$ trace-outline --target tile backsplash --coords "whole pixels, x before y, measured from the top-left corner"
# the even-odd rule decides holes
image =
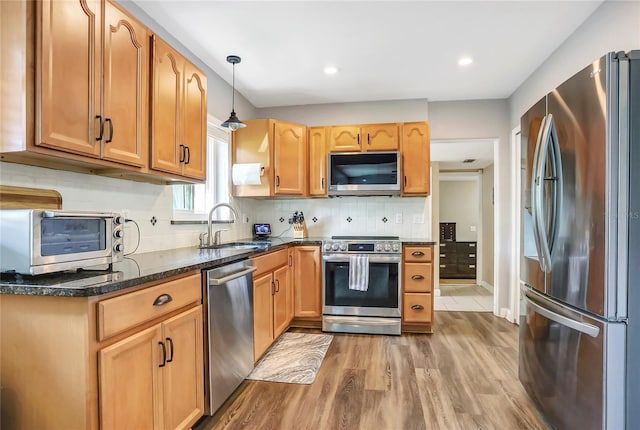
[[[431,235],[431,198],[369,197],[342,197],[338,198],[312,199],[261,200],[242,198],[232,199],[231,203],[243,219],[229,226],[230,230],[222,233],[222,241],[228,241],[251,237],[253,223],[270,222],[274,236],[293,237],[293,230],[287,220],[295,210],[304,212],[310,237],[321,237],[335,235],[396,235],[405,238],[429,239]],[[64,210],[127,211],[127,217],[136,221],[141,228],[141,239],[137,253],[198,245],[198,234],[206,231],[206,225],[172,225],[173,213],[173,186],[149,184],[85,174],[0,162],[0,184],[36,188],[54,189],[61,193]],[[128,222],[125,232],[125,252],[132,252],[137,242],[137,230]],[[215,229],[228,227],[217,225]]]

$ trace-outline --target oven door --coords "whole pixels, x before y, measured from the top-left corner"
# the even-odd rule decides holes
[[[369,259],[369,286],[367,291],[350,290],[348,286],[349,274],[349,254],[344,254],[323,256],[323,278],[324,282],[323,295],[323,314],[328,315],[372,316],[395,317],[401,317],[400,289],[401,269],[401,255],[378,255],[370,254]]]

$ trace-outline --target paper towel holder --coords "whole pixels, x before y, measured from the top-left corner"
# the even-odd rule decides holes
[[[252,182],[247,183],[243,182],[242,181],[238,183],[235,178],[235,173],[234,171],[236,166],[240,167],[243,166],[248,166],[258,164],[260,165],[259,176],[263,178],[265,171],[265,167],[258,163],[236,163],[232,165],[232,177],[232,181],[233,185],[258,185],[261,183],[259,182],[252,183]]]

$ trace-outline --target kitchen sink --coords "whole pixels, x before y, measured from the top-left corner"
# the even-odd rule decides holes
[[[219,249],[240,250],[261,249],[265,249],[269,247],[271,243],[261,242],[232,242],[230,243],[226,243],[213,245],[203,246],[199,247],[202,249]]]

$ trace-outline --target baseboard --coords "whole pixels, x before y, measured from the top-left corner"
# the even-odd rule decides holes
[[[441,292],[440,288],[436,288],[434,291],[434,296],[436,297],[441,296]]]
[[[508,321],[513,323],[514,322],[513,313],[509,308],[501,308],[500,311],[500,317],[504,318]]]
[[[490,284],[485,281],[479,281],[478,284],[484,288],[492,294],[494,293],[494,286]]]

